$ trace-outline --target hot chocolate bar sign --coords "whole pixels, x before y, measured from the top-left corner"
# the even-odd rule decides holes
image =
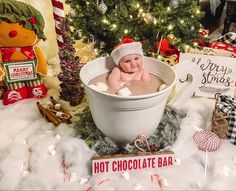
[[[219,56],[213,56],[197,54],[189,53],[181,53],[179,62],[186,61],[190,61],[194,64],[195,64],[199,67],[201,72],[199,75],[201,75],[198,88],[196,90],[195,94],[201,96],[209,97],[213,98],[217,92],[218,93],[225,94],[229,95],[233,97],[234,95],[234,91],[236,75],[236,59],[234,58],[225,57]]]
[[[174,153],[171,151],[164,151],[160,152],[150,153],[128,154],[118,154],[108,155],[100,157],[93,157],[92,160],[92,173],[93,175],[97,174],[106,173],[110,174],[111,173],[122,172],[131,171],[135,171],[143,169],[156,169],[164,167],[171,166],[174,164]]]

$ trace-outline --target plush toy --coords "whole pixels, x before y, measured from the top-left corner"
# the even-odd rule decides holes
[[[5,82],[7,89],[3,98],[3,104],[6,105],[11,104],[20,100],[33,97],[40,98],[44,96],[47,91],[42,81],[41,76],[47,74],[47,62],[40,48],[36,46],[41,39],[46,40],[46,38],[43,32],[45,23],[41,13],[30,5],[25,3],[13,0],[1,0],[0,3],[0,82]]]

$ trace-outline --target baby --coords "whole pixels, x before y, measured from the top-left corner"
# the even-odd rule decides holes
[[[125,38],[112,52],[111,55],[117,66],[111,72],[108,77],[108,83],[113,89],[117,90],[121,89],[124,85],[129,85],[131,80],[138,80],[149,81],[150,79],[150,75],[148,71],[143,67],[143,55],[142,44],[133,40],[129,38]]]

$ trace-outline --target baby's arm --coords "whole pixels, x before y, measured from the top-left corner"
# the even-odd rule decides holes
[[[108,83],[112,88],[116,90],[120,89],[121,83],[120,79],[121,77],[121,73],[119,69],[120,68],[115,67],[109,75],[108,78]]]
[[[141,78],[141,80],[145,81],[149,81],[150,79],[150,75],[148,71],[144,68],[143,67],[143,72]]]

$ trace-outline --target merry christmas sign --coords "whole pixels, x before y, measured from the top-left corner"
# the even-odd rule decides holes
[[[199,75],[201,76],[198,87],[196,90],[195,94],[201,96],[209,97],[214,98],[216,93],[226,94],[232,96],[233,98],[234,94],[234,91],[236,75],[236,59],[234,58],[219,56],[214,56],[197,54],[189,53],[181,53],[179,62],[186,61],[190,61],[194,64],[195,64],[199,67],[201,72]]]
[[[120,154],[112,155],[108,155],[101,157],[93,157],[92,160],[92,173],[93,175],[103,173],[113,173],[120,172],[133,171],[143,169],[156,169],[164,167],[173,165],[174,161],[174,153],[171,151],[162,151],[164,152],[146,153],[141,153],[137,155],[128,155]]]

